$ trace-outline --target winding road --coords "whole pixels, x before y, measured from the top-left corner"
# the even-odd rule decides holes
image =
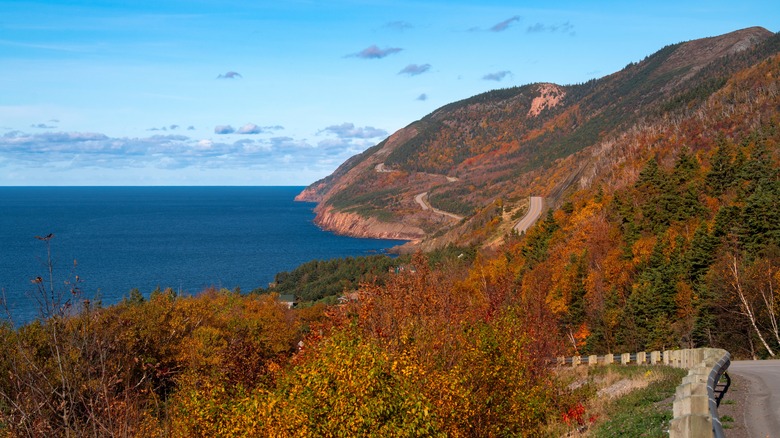
[[[518,234],[522,234],[536,222],[542,213],[543,205],[543,197],[537,197],[531,196],[528,210],[525,215],[514,227]]]
[[[780,360],[765,360],[761,361],[732,361],[728,369],[728,374],[739,376],[750,382],[744,408],[744,424],[750,437],[775,437],[780,436]]]
[[[528,210],[522,219],[513,227],[521,235],[537,221],[541,214],[543,209],[543,198],[531,196]],[[414,199],[417,204],[425,211],[432,211],[433,213],[449,217],[457,221],[464,219],[464,217],[459,215],[434,208],[427,200],[428,192],[423,192],[416,195]],[[394,171],[387,168],[383,162],[375,165],[374,169],[378,173],[390,173]],[[459,181],[459,178],[450,176],[430,174],[432,176],[444,176],[450,183]]]
[[[442,215],[447,216],[458,221],[462,220],[463,217],[453,213],[443,211],[435,208],[430,205],[427,200],[427,192],[423,192],[415,196],[415,202],[418,203],[423,210],[430,210],[435,213]]]

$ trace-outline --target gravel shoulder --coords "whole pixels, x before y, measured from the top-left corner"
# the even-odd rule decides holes
[[[722,419],[724,415],[731,415],[734,419],[731,429],[727,432],[727,436],[744,437],[757,437],[778,436],[780,429],[780,360],[767,360],[765,361],[733,361],[727,371],[732,378],[732,384],[719,409],[719,414]],[[734,414],[729,414],[726,408],[731,405],[735,408]],[[730,399],[734,400],[733,404],[726,401]],[[744,434],[738,435],[744,430]]]

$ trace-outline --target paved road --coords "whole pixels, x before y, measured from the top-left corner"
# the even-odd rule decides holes
[[[375,171],[381,173],[390,173],[394,172],[390,169],[387,169],[384,163],[380,163],[375,166]]]
[[[515,225],[514,229],[520,234],[524,232],[534,224],[542,213],[543,201],[543,197],[530,197],[530,201],[528,210],[525,216]]]
[[[744,409],[744,418],[745,426],[750,437],[780,437],[780,360],[767,360],[765,361],[733,361],[727,370],[729,374],[741,376],[750,382],[749,390]]]
[[[415,202],[417,202],[423,210],[430,210],[438,214],[447,216],[458,221],[462,220],[464,218],[456,214],[440,210],[433,207],[427,202],[427,192],[423,192],[415,196]]]
[[[423,210],[428,210],[431,208],[424,198],[427,196],[427,192],[423,192],[415,196],[415,202],[417,202]]]

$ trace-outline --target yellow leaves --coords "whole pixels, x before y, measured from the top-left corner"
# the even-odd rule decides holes
[[[351,330],[338,331],[314,348],[308,360],[286,374],[279,393],[286,395],[278,407],[285,412],[282,425],[271,420],[271,427],[278,427],[282,430],[308,430],[312,435],[347,436],[365,435],[416,436],[414,431],[429,430],[433,427],[425,418],[430,417],[428,407],[420,397],[415,386],[403,384],[406,367],[404,356],[391,361],[387,353],[373,343]]]
[[[695,297],[693,289],[687,282],[679,281],[677,284],[677,293],[675,297],[675,301],[677,309],[677,317],[683,319],[692,317],[695,313]]]
[[[654,235],[649,235],[640,237],[634,244],[632,248],[633,257],[633,261],[634,265],[638,265],[642,263],[648,259],[654,248],[657,240]]]

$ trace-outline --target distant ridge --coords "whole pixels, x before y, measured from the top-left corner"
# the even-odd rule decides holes
[[[752,27],[722,35],[669,45],[613,74],[581,84],[567,85],[540,83],[489,91],[442,107],[391,135],[384,141],[347,160],[334,173],[306,188],[296,199],[318,202],[316,223],[327,229],[356,236],[411,239],[422,249],[442,246],[450,243],[467,244],[495,242],[511,230],[512,217],[524,210],[528,196],[545,196],[553,206],[571,184],[587,184],[609,169],[598,152],[629,132],[705,109],[707,101],[746,69],[778,53],[780,37],[764,28]],[[418,207],[414,196],[424,192],[433,208],[466,218],[458,223]]]

